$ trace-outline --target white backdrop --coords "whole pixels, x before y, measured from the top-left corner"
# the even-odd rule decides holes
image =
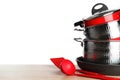
[[[113,9],[120,8],[120,4],[119,0],[1,0],[0,3],[0,64],[52,64],[49,59],[49,58],[54,57],[64,57],[71,60],[76,64],[75,59],[78,57],[83,55],[83,49],[84,48],[80,47],[80,43],[75,42],[73,39],[75,37],[84,37],[82,33],[73,31],[74,27],[74,25],[73,27],[74,22],[81,20],[83,18],[89,17],[91,14],[91,8],[92,8],[94,4],[99,3],[101,2],[106,4],[109,8],[109,9]]]

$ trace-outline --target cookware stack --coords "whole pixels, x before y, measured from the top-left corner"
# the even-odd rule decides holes
[[[88,18],[81,21],[75,23],[74,26],[79,26],[83,29],[76,29],[74,30],[80,31],[84,31],[84,35],[87,37],[82,41],[81,42],[81,38],[75,38],[76,41],[83,43],[84,49],[84,56],[82,57],[77,58],[77,62],[80,68],[83,69],[87,70],[101,73],[105,74],[116,75],[120,75],[120,41],[120,9],[114,10],[108,10],[107,6],[105,4],[99,3],[95,5],[94,5],[92,9],[92,16]],[[99,6],[101,6],[100,8],[96,8]],[[113,70],[108,70],[111,69]]]

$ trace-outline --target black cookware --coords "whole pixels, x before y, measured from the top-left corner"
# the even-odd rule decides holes
[[[78,42],[82,42],[81,43],[84,48],[84,57],[86,60],[86,61],[94,63],[103,64],[119,64],[120,62],[120,40],[90,40],[84,39],[83,42],[80,38],[76,38],[74,39]]]
[[[77,42],[81,42],[82,47],[83,45],[84,51],[84,56],[82,57],[77,58],[77,60],[76,60],[78,65],[81,69],[89,71],[96,72],[108,75],[120,75],[120,9],[114,10],[108,10],[107,6],[101,3],[99,3],[94,6],[93,5],[92,12],[93,16],[90,17],[81,21],[75,23],[74,25],[77,26],[79,26],[83,29],[76,29],[78,28],[74,29],[78,31],[83,31],[86,37],[83,41],[81,38],[74,38]],[[99,5],[103,6],[100,8],[96,8],[97,6],[101,6]]]
[[[118,75],[119,77],[120,73],[120,65],[115,65],[111,64],[113,65],[105,64],[99,64],[93,63],[86,61],[87,60],[82,57],[78,57],[76,60],[79,67],[83,70],[94,72],[95,72],[107,75],[117,76]]]
[[[84,40],[84,58],[88,61],[93,63],[106,64],[119,64],[120,62],[120,40],[109,40],[111,41],[107,40],[102,41],[98,40],[100,41],[96,40]]]
[[[101,3],[96,4],[92,9],[92,13],[94,15],[90,17],[81,21],[75,23],[74,26],[79,26],[83,28],[85,36],[86,36],[86,39],[95,40],[101,40],[116,39],[120,39],[120,9],[114,10],[108,10],[107,6]],[[103,6],[99,9],[96,9],[97,6],[101,6],[99,5]],[[81,31],[80,28],[79,31]],[[77,30],[79,29],[74,29]]]

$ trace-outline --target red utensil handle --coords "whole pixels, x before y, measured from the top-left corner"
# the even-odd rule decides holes
[[[78,71],[78,72],[90,75],[95,75],[98,76],[96,75],[101,76],[105,76],[105,75],[93,72],[82,70],[77,70],[79,69],[75,70]]]
[[[109,77],[105,75],[93,72],[82,70],[77,70],[79,69],[75,70],[81,73],[84,73],[82,74],[74,74],[77,76],[86,77],[90,78],[94,78],[104,80],[120,80],[120,78],[117,78]]]

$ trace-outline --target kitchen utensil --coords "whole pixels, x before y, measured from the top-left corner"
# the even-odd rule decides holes
[[[74,64],[70,60],[67,59],[62,60],[61,62],[59,62],[61,60],[61,58],[51,58],[51,60],[55,65],[58,64],[58,62],[59,62],[59,66],[62,66],[58,68],[61,69],[62,72],[65,74],[67,74],[67,75],[82,76],[82,77],[96,78],[96,79],[102,79],[102,80],[120,80],[119,78],[108,77],[108,76],[102,75],[103,74],[95,73],[95,72],[89,72],[89,71],[79,70],[77,69],[76,71]],[[78,72],[82,74],[79,74],[74,72]],[[58,67],[58,65],[57,66]],[[60,59],[60,60],[59,59]],[[56,60],[56,61],[55,61]],[[57,63],[56,62],[57,62]]]

